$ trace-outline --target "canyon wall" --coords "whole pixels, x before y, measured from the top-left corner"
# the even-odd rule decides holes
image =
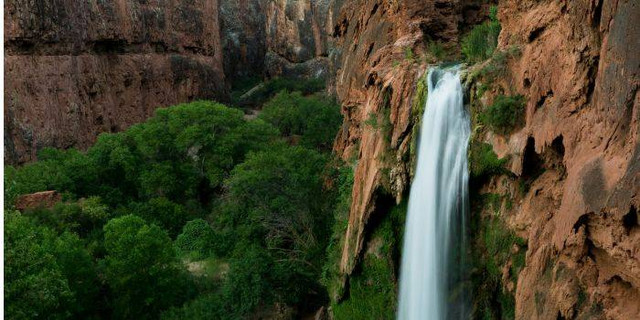
[[[475,192],[501,194],[500,220],[525,241],[526,263],[519,275],[510,276],[508,264],[502,281],[505,292],[515,296],[515,318],[520,319],[630,319],[640,317],[640,228],[637,215],[640,172],[638,73],[639,69],[640,7],[635,1],[499,1],[499,16],[502,27],[498,50],[508,57],[503,70],[496,79],[474,77],[470,95],[475,96],[480,82],[494,82],[476,102],[481,109],[490,105],[496,96],[523,94],[527,102],[525,126],[504,136],[482,129],[479,141],[490,143],[500,157],[507,159],[507,173],[493,177]],[[421,113],[420,82],[428,65],[437,61],[431,48],[434,42],[442,43],[450,60],[459,60],[459,35],[487,17],[487,5],[465,1],[361,1],[346,2],[335,25],[336,49],[336,92],[342,103],[345,122],[336,140],[335,151],[348,161],[355,160],[355,182],[349,219],[340,262],[344,286],[368,250],[368,235],[389,204],[404,197],[411,175],[413,131]],[[487,67],[485,63],[469,67],[470,73]],[[487,210],[471,213],[487,220]],[[387,125],[370,126],[372,118]],[[527,190],[518,190],[521,183],[531,184]]]
[[[531,180],[529,191],[517,199],[512,209],[506,211],[504,218],[518,234],[529,241],[525,267],[518,278],[516,289],[516,318],[521,319],[590,319],[594,318],[631,319],[640,317],[640,229],[637,212],[640,202],[640,98],[637,93],[640,82],[640,2],[629,0],[601,0],[597,1],[508,1],[501,6],[499,15],[503,26],[499,48],[520,47],[521,55],[510,62],[502,87],[526,97],[526,126],[511,135],[504,137],[489,134],[485,137],[500,156],[512,156],[510,170],[519,177]],[[490,189],[516,194],[513,179],[500,177],[491,182]]]
[[[489,4],[479,1],[383,1],[361,0],[345,3],[335,26],[334,35],[337,48],[335,78],[336,93],[342,104],[345,121],[336,139],[335,150],[344,160],[357,159],[351,208],[340,265],[341,272],[348,275],[352,272],[364,248],[368,222],[378,206],[391,200],[398,202],[403,198],[410,179],[413,127],[419,117],[420,103],[414,103],[415,94],[429,64],[437,62],[436,57],[429,51],[429,46],[436,43],[443,46],[454,58],[459,56],[458,45],[462,26],[474,24],[486,18]],[[384,125],[372,126],[366,123],[373,117]]]
[[[224,66],[227,77],[239,79],[259,75],[269,78],[279,76],[310,78],[326,78],[328,74],[328,55],[331,30],[333,25],[332,14],[337,0],[221,0],[220,7],[221,26],[224,50]]]
[[[75,147],[83,149],[91,145],[99,133],[120,131],[135,123],[145,120],[156,108],[197,99],[224,99],[226,95],[218,17],[218,0],[177,1],[95,1],[61,0],[49,1],[11,0],[5,3],[5,162],[19,163],[35,159],[36,151],[46,146],[64,148]]]
[[[99,133],[120,131],[149,117],[156,108],[199,99],[227,100],[227,93],[232,81],[253,77],[273,77],[328,78],[330,37],[332,31],[335,0],[305,1],[281,0],[276,1],[258,0],[135,1],[23,0],[5,1],[5,162],[22,163],[35,159],[37,150],[49,146],[63,148],[74,147],[84,149],[91,145]]]
[[[422,80],[429,65],[445,60],[460,61],[460,38],[475,25],[487,19],[490,4],[480,0],[298,0],[90,1],[68,0],[10,0],[5,2],[5,162],[21,163],[35,159],[35,152],[45,146],[88,148],[100,132],[117,132],[152,115],[155,108],[200,98],[225,100],[230,81],[253,76],[327,77],[346,118],[333,146],[336,153],[355,167],[351,206],[338,264],[344,288],[373,243],[369,238],[376,224],[394,204],[406,197],[412,173],[416,131],[422,112],[425,90]],[[498,155],[506,159],[508,172],[494,177],[473,192],[503,194],[499,218],[516,234],[526,240],[525,268],[517,275],[504,274],[504,291],[515,296],[515,316],[519,319],[634,319],[640,314],[640,232],[638,221],[640,165],[638,74],[640,66],[640,4],[632,0],[526,1],[507,0],[498,2],[502,28],[498,50],[519,52],[509,56],[500,75],[494,79],[478,76],[469,85],[470,107],[481,109],[491,104],[496,96],[522,94],[527,100],[524,125],[513,133],[502,135],[480,129],[478,140],[491,144]],[[468,67],[471,73],[487,66],[487,62]],[[486,218],[494,214],[484,210],[471,213]],[[482,96],[478,93],[481,82],[489,86]],[[528,189],[520,190],[519,183],[526,182]]]

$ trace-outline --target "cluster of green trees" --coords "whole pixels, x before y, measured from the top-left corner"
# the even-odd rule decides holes
[[[40,152],[38,161],[19,167],[8,166],[5,171],[5,281],[6,316],[12,319],[57,318],[180,319],[236,319],[258,314],[288,313],[297,317],[327,302],[326,291],[319,282],[332,229],[337,191],[329,182],[339,174],[338,162],[330,157],[330,147],[342,121],[338,106],[325,95],[282,91],[266,104],[257,119],[246,120],[243,112],[214,102],[200,101],[157,110],[155,116],[120,133],[102,135],[88,151],[45,149]],[[52,208],[37,208],[18,213],[12,206],[17,196],[44,190],[56,190],[63,194],[63,201]]]

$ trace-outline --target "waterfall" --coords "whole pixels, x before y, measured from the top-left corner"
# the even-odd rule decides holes
[[[428,97],[420,131],[416,170],[410,193],[400,274],[400,287],[398,313],[398,320],[423,320],[470,319],[469,290],[465,287],[466,219],[468,210],[468,183],[467,150],[470,133],[469,113],[463,107],[463,95],[458,66],[446,69],[432,68],[428,74]]]

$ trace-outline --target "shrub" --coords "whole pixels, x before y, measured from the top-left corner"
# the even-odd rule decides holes
[[[485,112],[481,114],[480,119],[481,122],[487,125],[494,131],[501,134],[506,134],[510,132],[515,128],[523,123],[525,100],[523,95],[510,96],[498,95],[491,106],[489,106]]]
[[[205,221],[201,219],[197,219],[188,222],[183,228],[182,233],[176,238],[176,245],[182,254],[191,254],[191,258],[196,259],[196,260],[208,257],[211,253],[212,248],[212,244],[214,240],[214,232],[210,225]]]
[[[499,22],[497,19],[497,9],[495,6],[491,8],[490,20],[482,24],[476,26],[462,39],[462,52],[465,58],[469,62],[477,62],[489,59],[497,46],[497,42],[501,27]]]
[[[474,142],[471,143],[469,154],[469,162],[471,177],[474,179],[479,179],[488,177],[495,174],[499,174],[503,172],[503,167],[507,160],[503,158],[499,159],[493,150],[492,144],[484,143]]]
[[[370,241],[380,244],[374,252],[366,252],[359,268],[349,279],[349,295],[342,302],[333,301],[332,307],[335,319],[393,319],[395,315],[397,299],[397,272],[394,268],[394,262],[399,256],[407,207],[407,200],[392,208],[385,216],[373,232]]]
[[[334,209],[334,222],[332,228],[332,235],[326,250],[326,261],[323,267],[321,282],[326,287],[332,301],[336,301],[338,296],[342,296],[342,282],[340,278],[341,274],[339,268],[343,244],[344,246],[344,237],[348,224],[348,217],[351,203],[352,191],[354,183],[354,170],[352,166],[346,165],[339,168],[337,188],[336,205]]]
[[[511,258],[512,264],[509,270],[511,278],[515,282],[520,271],[524,266],[526,241],[518,237],[504,225],[498,217],[490,217],[481,222],[478,239],[481,253],[475,256],[476,270],[480,270],[474,276],[474,290],[477,294],[476,299],[478,307],[476,311],[476,318],[501,319],[512,319],[515,314],[515,299],[513,295],[503,289],[502,278],[502,269]],[[515,254],[511,253],[514,246],[520,247],[519,252]]]
[[[428,49],[432,57],[434,57],[437,61],[441,61],[442,60],[446,57],[447,52],[443,45],[440,41],[435,41],[431,40],[428,44]]]
[[[404,50],[404,58],[407,60],[414,60],[414,53],[412,48],[410,47],[405,47]]]
[[[300,92],[304,95],[308,95],[314,93],[322,91],[325,87],[325,79],[321,78],[303,79],[286,78],[279,77],[268,80],[261,85],[256,86],[252,92],[247,92],[247,96],[243,97],[238,97],[237,104],[244,106],[259,105],[268,100],[278,93],[284,90],[292,92],[296,91]]]
[[[348,299],[340,303],[334,304],[332,307],[335,319],[339,320],[346,319],[361,320],[370,319],[393,319],[395,315],[396,295],[394,272],[392,267],[386,258],[378,258],[372,255],[368,255],[362,263],[362,273],[353,276],[350,281],[350,293]]]

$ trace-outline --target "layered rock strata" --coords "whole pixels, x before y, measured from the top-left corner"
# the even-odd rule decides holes
[[[83,149],[91,145],[99,133],[120,131],[151,116],[155,108],[198,99],[225,99],[226,93],[218,17],[218,0],[174,1],[100,1],[54,0],[49,1],[9,0],[5,5],[5,162],[20,163],[35,159],[36,151],[46,146],[62,148],[76,147]]]

